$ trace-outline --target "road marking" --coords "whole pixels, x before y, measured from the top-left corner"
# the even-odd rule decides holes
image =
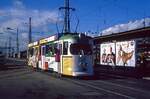
[[[129,99],[136,99],[136,98],[129,96],[116,92],[104,89],[90,84],[84,83],[83,83],[69,79],[65,79],[72,82],[73,82],[77,84],[82,85],[93,88],[97,90],[105,91],[106,92],[120,96],[125,97]]]
[[[122,78],[125,79],[134,79],[132,77],[128,77],[116,75],[110,74],[109,75],[105,73],[100,73],[103,75],[114,77],[118,77],[117,81],[118,80],[119,81],[123,81],[124,83],[124,80],[121,80]],[[126,82],[128,83],[135,84],[137,82],[131,81]],[[121,79],[119,79],[120,77]]]
[[[103,81],[98,81],[96,82],[101,82],[102,83],[111,85],[120,87],[125,88],[136,91],[146,93],[148,92],[140,89],[135,88],[122,85],[109,82]]]
[[[150,77],[144,77],[141,79],[150,80]]]
[[[106,73],[108,74],[104,73],[100,73],[100,75],[104,75],[113,77],[122,78],[126,78],[128,77],[118,75],[110,74]],[[129,76],[128,78],[130,78]]]
[[[93,91],[90,92],[86,92],[81,94],[81,95],[92,96],[99,96],[103,94]]]
[[[127,81],[119,79],[116,79],[116,81],[126,82],[127,83],[132,84],[136,84],[138,82],[132,81]]]

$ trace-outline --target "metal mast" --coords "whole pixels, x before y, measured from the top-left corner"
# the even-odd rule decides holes
[[[29,17],[29,43],[33,42],[32,41],[32,37],[31,30],[31,17]]]
[[[63,8],[65,16],[64,17],[64,31],[62,32],[66,33],[70,33],[71,32],[70,29],[70,10],[74,11],[75,9],[76,8],[71,8],[69,4],[69,0],[65,0],[65,6],[64,7],[60,7],[59,10],[62,10]]]
[[[12,38],[10,36],[9,38],[9,57],[11,57],[11,42]]]
[[[17,50],[17,54],[19,54],[19,42],[18,33],[19,31],[17,27],[17,35],[16,40]]]

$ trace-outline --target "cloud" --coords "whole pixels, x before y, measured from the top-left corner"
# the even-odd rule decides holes
[[[20,9],[21,7],[21,9],[26,7],[24,5],[22,1],[23,0],[15,0],[13,3],[14,7]]]
[[[128,22],[130,23],[116,25],[104,30],[100,33],[102,33],[102,35],[106,35],[110,34],[115,33],[123,32],[136,29],[141,28],[145,26],[146,27],[150,26],[150,18],[146,18],[144,19],[133,21]]]
[[[21,35],[22,38],[24,39],[28,39],[28,33],[27,32],[23,32]]]
[[[33,18],[32,19],[32,29],[34,40],[36,40],[42,37],[42,34],[34,33],[35,32],[43,32],[54,31],[54,33],[56,29],[49,27],[53,25],[55,26],[56,22],[58,23],[62,21],[58,14],[58,11],[54,10],[45,10],[31,9],[27,9],[26,7],[21,0],[14,0],[12,7],[8,8],[6,8],[0,9],[0,23],[1,21],[0,28],[0,32],[4,33],[3,36],[4,37],[2,41],[5,42],[9,40],[5,40],[6,38],[7,37],[12,36],[14,37],[15,35],[11,35],[8,30],[5,29],[8,27],[15,29],[12,31],[16,33],[16,28],[20,28],[19,29],[20,40],[25,41],[20,43],[22,49],[24,45],[27,44],[28,38],[28,34],[29,26],[28,21],[29,23],[29,17]],[[5,46],[4,44],[3,46]]]

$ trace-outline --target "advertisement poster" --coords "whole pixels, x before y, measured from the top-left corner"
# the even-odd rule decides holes
[[[116,65],[121,66],[130,66],[135,67],[135,41],[131,40],[131,41],[117,42],[116,45]]]
[[[100,59],[100,63],[104,65],[115,65],[115,58],[116,60],[115,55],[115,43],[107,43],[99,45],[101,46],[100,51],[101,49],[100,53],[101,51]]]

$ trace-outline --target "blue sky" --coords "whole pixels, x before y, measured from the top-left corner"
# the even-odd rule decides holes
[[[75,8],[76,8],[76,11],[71,13],[71,18],[72,26],[71,30],[74,31],[77,23],[77,20],[79,20],[79,24],[78,31],[81,32],[88,32],[89,30],[93,32],[99,32],[103,30],[118,24],[122,24],[127,23],[130,21],[134,21],[142,19],[145,17],[150,17],[150,0],[70,0],[70,5]],[[62,12],[57,10],[59,9],[58,8],[64,5],[64,0],[0,0],[0,32],[6,32],[5,28],[8,27],[15,28],[19,27],[22,40],[27,41],[27,38],[28,26],[23,23],[28,23],[28,17],[32,16],[33,24],[33,34],[34,40],[36,40],[42,37],[45,37],[49,35],[57,33],[56,26],[56,22],[58,23],[59,31],[63,30],[62,29]],[[6,37],[10,34],[7,34],[3,36]],[[25,42],[24,45],[26,45]]]

